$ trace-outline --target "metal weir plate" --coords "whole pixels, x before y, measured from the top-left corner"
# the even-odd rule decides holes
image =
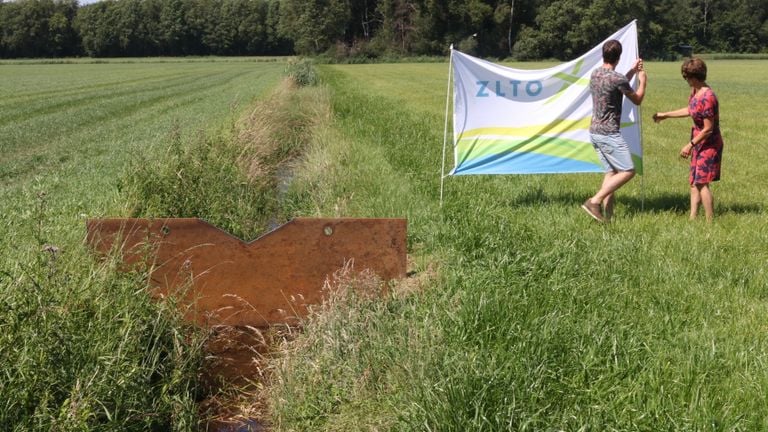
[[[129,269],[139,265],[149,269],[155,294],[181,293],[189,306],[188,318],[201,324],[267,326],[279,323],[293,323],[306,314],[308,305],[319,304],[323,301],[323,285],[327,278],[350,262],[354,271],[371,270],[384,281],[406,277],[406,240],[407,220],[400,219],[297,218],[251,242],[246,242],[202,220],[193,218],[145,219],[92,219],[87,221],[87,243],[104,256],[113,251],[119,253]]]

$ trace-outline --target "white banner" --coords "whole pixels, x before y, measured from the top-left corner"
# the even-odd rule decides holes
[[[453,116],[455,165],[450,175],[603,172],[589,137],[589,130],[592,114],[592,101],[589,89],[589,79],[592,72],[603,64],[602,45],[607,40],[618,39],[624,48],[616,70],[621,74],[629,71],[638,55],[636,21],[633,21],[582,56],[570,62],[542,70],[519,70],[492,63],[452,50],[454,111]],[[642,149],[638,107],[625,97],[622,110],[621,133],[629,144],[637,172],[642,173]],[[636,88],[636,76],[630,83]]]

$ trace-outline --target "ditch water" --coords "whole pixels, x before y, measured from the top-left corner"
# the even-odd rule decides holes
[[[235,424],[217,424],[209,425],[208,431],[211,432],[266,432],[270,430],[257,420],[249,419]]]
[[[209,397],[201,404],[202,410],[210,419],[207,425],[207,432],[266,432],[270,430],[267,414],[265,395],[263,391],[267,384],[266,362],[276,341],[286,336],[274,328],[261,328],[233,326],[216,326],[205,344],[205,361],[203,366],[202,383]]]
[[[263,329],[232,327],[222,327],[206,345],[206,357],[212,359],[204,374],[211,385],[219,387],[223,385],[234,386],[242,386],[249,382],[257,381],[263,383],[266,378],[263,369],[275,332],[268,329]],[[247,417],[247,413],[230,413],[230,414],[209,422],[208,432],[269,432],[269,427],[264,419]],[[293,178],[292,170],[289,164],[280,164],[277,169],[277,200],[282,202]],[[267,233],[283,225],[273,216],[268,222]],[[253,401],[257,405],[263,405],[263,401]],[[227,412],[232,408],[222,407]]]

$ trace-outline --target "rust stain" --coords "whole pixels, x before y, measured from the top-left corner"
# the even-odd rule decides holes
[[[188,318],[201,324],[266,327],[275,324],[293,324],[307,313],[307,306],[321,303],[323,298],[322,288],[326,278],[352,260],[355,271],[370,270],[386,281],[406,277],[406,237],[407,221],[402,219],[310,218],[297,218],[251,242],[245,242],[200,219],[192,218],[171,218],[167,219],[92,219],[87,221],[87,243],[104,255],[118,250],[127,266],[150,265],[152,283],[158,295],[165,295],[171,292],[183,292],[190,307]]]

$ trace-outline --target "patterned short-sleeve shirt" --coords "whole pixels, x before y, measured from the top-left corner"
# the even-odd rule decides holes
[[[626,76],[607,68],[601,67],[593,72],[590,79],[590,87],[593,103],[593,114],[590,129],[590,133],[606,135],[620,133],[620,127],[622,108],[623,96],[633,91]]]

